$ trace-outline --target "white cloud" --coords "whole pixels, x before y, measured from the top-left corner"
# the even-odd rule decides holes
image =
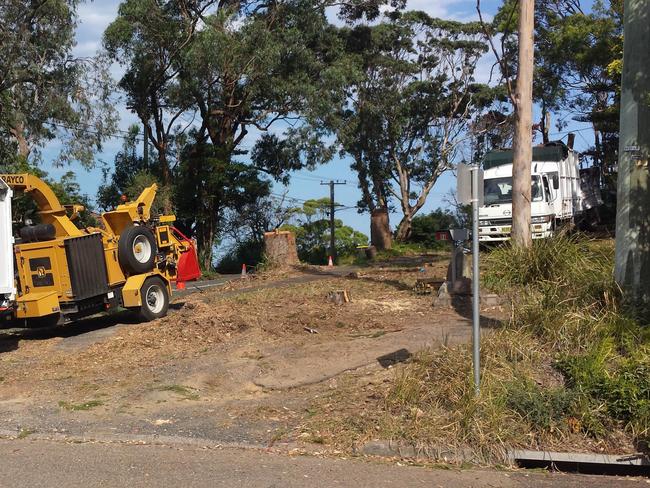
[[[80,24],[94,29],[103,31],[110,22],[115,19],[120,1],[107,1],[105,0],[100,2],[98,1],[83,4],[79,6],[77,11]]]
[[[88,40],[77,43],[73,50],[74,55],[80,57],[90,57],[96,54],[100,47],[100,42],[96,40]]]
[[[406,9],[423,11],[434,17],[438,17],[449,18],[450,14],[449,13],[450,7],[455,4],[459,3],[459,0],[408,0]]]

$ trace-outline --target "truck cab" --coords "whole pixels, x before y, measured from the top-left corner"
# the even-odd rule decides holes
[[[579,155],[560,142],[533,148],[533,159],[531,163],[531,230],[533,239],[551,237],[557,227],[568,224],[573,224],[582,211],[579,169]],[[505,241],[510,238],[512,223],[512,200],[513,178],[512,151],[493,151],[487,155],[484,164],[484,204],[479,210],[479,240],[484,243]]]

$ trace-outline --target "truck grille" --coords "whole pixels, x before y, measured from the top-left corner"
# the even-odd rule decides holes
[[[480,221],[480,225],[483,226],[511,226],[512,224],[512,218],[498,218],[494,219],[484,219],[486,220],[481,219]]]

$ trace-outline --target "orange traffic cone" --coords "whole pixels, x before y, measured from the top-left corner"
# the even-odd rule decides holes
[[[332,256],[329,256],[328,263],[328,267],[333,267],[334,265]]]
[[[246,278],[247,276],[247,268],[245,263],[242,265],[241,278]]]
[[[186,289],[185,284],[185,282],[181,281],[177,281],[176,285],[176,289],[179,290],[184,290]]]

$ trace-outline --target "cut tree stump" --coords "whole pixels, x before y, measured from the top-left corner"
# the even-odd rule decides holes
[[[417,279],[415,285],[413,289],[416,294],[420,295],[424,295],[431,294],[439,288],[445,281],[438,278],[425,278],[423,279]]]
[[[275,230],[277,231],[264,233],[265,249],[265,254],[267,259],[276,267],[283,267],[296,265],[300,264],[297,253],[295,236],[292,232]]]
[[[351,301],[350,295],[348,290],[338,290],[336,291],[332,291],[327,294],[327,300],[336,304],[337,305],[341,305],[347,303]]]

